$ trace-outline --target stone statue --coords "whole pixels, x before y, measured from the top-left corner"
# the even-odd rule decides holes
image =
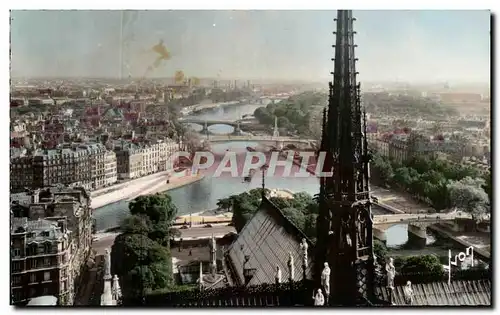
[[[212,276],[215,276],[217,270],[216,253],[216,241],[214,236],[212,233],[211,244],[211,251],[210,255],[211,261],[211,270]]]
[[[290,281],[294,281],[294,266],[294,259],[291,252],[289,252],[289,258],[288,262],[289,272],[289,277]]]
[[[300,245],[303,252],[303,265],[306,269],[308,265],[308,244],[305,238],[303,238],[302,241],[301,245]]]
[[[391,257],[386,265],[387,279],[387,287],[391,289],[394,289],[394,280],[396,273],[394,263],[394,259]]]
[[[314,306],[323,306],[325,302],[325,299],[322,293],[322,290],[320,289],[318,289],[316,293],[313,297],[314,301]]]
[[[105,250],[104,261],[104,279],[111,279],[111,260],[109,248]]]
[[[112,290],[113,298],[115,301],[119,301],[121,298],[121,289],[119,284],[119,280],[117,275],[114,275],[113,280]]]
[[[324,263],[324,268],[321,275],[321,284],[322,286],[325,290],[326,295],[329,296],[330,290],[330,275],[331,271],[327,262]]]
[[[277,266],[276,269],[276,273],[275,277],[276,283],[281,283],[282,279],[282,274],[281,270],[279,266]]]
[[[216,241],[214,236],[212,233],[211,242],[211,248],[212,252],[216,252]]]
[[[407,283],[405,287],[404,288],[404,294],[405,302],[407,305],[411,305],[412,303],[413,295],[413,291],[411,285],[411,281],[407,281]]]

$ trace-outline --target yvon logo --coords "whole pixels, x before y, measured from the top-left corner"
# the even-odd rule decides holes
[[[445,269],[448,273],[448,283],[452,282],[451,281],[451,267],[454,266],[458,266],[459,261],[461,263],[465,262],[466,259],[469,258],[471,262],[471,267],[475,266],[474,265],[474,246],[469,246],[471,247],[467,247],[465,252],[461,252],[453,257],[452,255],[451,248],[449,251],[449,255],[448,266],[444,265]]]

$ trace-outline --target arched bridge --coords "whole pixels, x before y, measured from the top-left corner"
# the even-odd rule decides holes
[[[179,122],[185,124],[197,124],[204,127],[208,127],[219,124],[228,125],[237,128],[240,122],[239,120],[235,121],[227,120],[207,120],[191,118],[187,118],[189,119],[179,119]]]
[[[402,223],[425,223],[423,224],[432,223],[430,224],[437,223],[444,221],[452,221],[458,218],[463,219],[470,219],[473,217],[469,214],[464,212],[454,212],[452,213],[423,214],[400,214],[378,215],[374,216],[373,224],[379,228],[383,226],[387,228],[394,225]]]
[[[463,212],[451,212],[449,213],[423,214],[401,214],[379,215],[374,216],[373,221],[373,228],[374,236],[378,239],[384,241],[386,240],[385,231],[392,226],[399,224],[406,223],[408,224],[408,236],[415,236],[420,239],[426,240],[426,230],[428,226],[438,223],[451,222],[455,221],[457,219],[473,219],[470,214]]]
[[[212,135],[207,138],[207,141],[214,143],[221,142],[257,142],[274,145],[278,148],[282,148],[289,144],[306,144],[310,145],[316,141],[312,139],[306,139],[287,137],[260,136],[246,135],[241,135],[237,136],[231,135]]]

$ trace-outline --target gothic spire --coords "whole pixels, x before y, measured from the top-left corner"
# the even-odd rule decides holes
[[[317,225],[318,231],[316,266],[316,278],[319,283],[322,263],[327,261],[332,268],[331,287],[331,299],[326,299],[335,304],[355,304],[357,300],[369,298],[371,294],[372,254],[372,227],[370,223],[371,213],[369,201],[368,162],[364,129],[365,127],[360,104],[360,86],[357,82],[353,21],[352,10],[337,10],[335,39],[335,51],[333,80],[329,85],[329,95],[328,110],[321,150],[326,153],[325,172],[333,172],[333,176],[321,178],[320,199],[320,208]]]

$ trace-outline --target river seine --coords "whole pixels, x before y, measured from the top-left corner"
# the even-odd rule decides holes
[[[179,209],[179,215],[193,213],[216,208],[217,200],[255,188],[261,187],[261,176],[254,176],[250,182],[245,182],[240,178],[235,178],[228,176],[214,178],[208,174],[200,181],[172,190],[168,192]],[[442,257],[447,254],[447,249],[454,246],[449,240],[439,239],[428,232],[427,245],[424,250],[412,248],[407,243],[407,224],[393,226],[386,231],[387,237],[387,245],[393,255],[405,255],[415,253],[435,253]],[[120,201],[94,210],[97,231],[102,231],[119,225],[121,221],[128,213],[128,201]],[[266,188],[272,188],[287,189],[297,193],[303,191],[313,195],[319,193],[319,184],[318,179],[313,177],[303,178],[286,178],[275,176],[266,178]],[[260,105],[249,104],[230,108],[219,108],[193,117],[199,119],[236,120],[247,114],[252,114]],[[256,146],[258,143],[240,142],[231,142],[212,145],[212,151],[222,153],[227,150],[235,151],[246,150],[247,146]],[[208,127],[211,133],[227,134],[233,132],[233,127],[225,125],[216,125]],[[194,129],[201,130],[201,126],[194,125]]]

